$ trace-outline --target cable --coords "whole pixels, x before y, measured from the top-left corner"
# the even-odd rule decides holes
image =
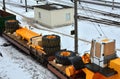
[[[102,36],[102,35],[94,23],[92,21],[93,26],[94,25],[100,36]],[[82,5],[81,4],[79,5],[83,8],[82,9],[86,11]],[[95,18],[89,9],[88,7],[89,12],[92,14],[93,18]],[[88,17],[90,16],[85,12]],[[106,36],[105,33],[104,35]],[[86,4],[86,6],[87,6],[87,5]],[[100,26],[100,25],[99,24],[99,26]],[[101,30],[102,30],[102,29],[101,28]],[[104,32],[103,31],[103,33],[104,33]]]
[[[104,35],[107,39],[107,37],[106,35],[99,24],[98,25],[101,31]]]

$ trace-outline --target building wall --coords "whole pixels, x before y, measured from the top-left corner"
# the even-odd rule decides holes
[[[38,8],[34,8],[34,16],[35,20],[39,22],[40,24],[48,26],[49,25],[51,25],[51,13],[49,11],[42,9]],[[39,15],[39,13],[40,13],[40,14]],[[41,16],[40,17],[40,15],[41,15]]]
[[[51,11],[51,18],[52,16],[51,20],[52,22],[51,21],[52,24],[51,25],[52,27],[65,25],[72,24],[74,21],[74,12],[73,8],[69,8],[71,9],[64,9]]]
[[[34,7],[36,8],[34,8],[35,20],[36,20],[41,24],[46,26],[52,28],[65,25],[72,24],[74,21],[74,9],[72,8],[65,9],[55,10],[49,10],[51,11],[47,10],[46,10]],[[40,18],[39,16],[39,11],[41,16]],[[67,20],[66,18],[67,15]]]

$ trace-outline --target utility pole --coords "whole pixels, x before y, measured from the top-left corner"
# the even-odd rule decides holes
[[[74,30],[70,32],[73,32],[70,34],[74,35],[72,34],[76,35],[74,37],[74,50],[77,55],[78,53],[78,25],[77,12],[77,4],[79,0],[71,0],[74,4]]]
[[[114,0],[112,0],[112,11],[114,8]]]
[[[3,0],[3,10],[6,11],[5,0]]]
[[[27,0],[25,0],[25,7],[26,13],[28,11],[27,8]]]
[[[75,53],[78,54],[78,25],[77,12],[77,2],[80,0],[74,0],[74,22],[75,34],[75,46],[74,44],[75,48]]]

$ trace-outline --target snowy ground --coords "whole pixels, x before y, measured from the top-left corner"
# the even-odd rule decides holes
[[[3,55],[3,57],[0,57],[0,79],[56,79],[56,77],[52,74],[48,70],[44,68],[39,64],[32,58],[31,57],[24,54],[22,52],[15,48],[12,45],[7,47],[1,46],[0,47],[0,51]],[[4,45],[2,44],[7,42],[6,40],[1,37],[0,38],[0,45]]]
[[[35,60],[30,57],[25,55],[12,46],[5,47],[1,46],[0,45],[0,52],[3,54],[3,57],[0,57],[0,79],[56,79],[56,77],[50,72],[46,69],[39,65]],[[79,38],[84,39],[88,41],[90,41],[95,38],[101,37],[105,37],[115,39],[116,41],[116,48],[120,49],[120,40],[119,42],[120,34],[120,28],[115,26],[109,26],[107,25],[94,23],[86,21],[79,21],[78,25],[79,25],[78,31],[79,29]],[[47,30],[51,30],[55,32],[46,31],[41,29],[38,29],[34,28],[33,31],[35,31],[44,35],[49,34],[57,34],[61,36],[61,43],[62,47],[60,48],[64,49],[73,50],[74,52],[74,40],[72,35],[70,35],[70,31],[74,29],[74,26],[72,25],[51,29],[49,29],[45,27],[35,23],[33,24],[39,27],[39,28],[43,28]],[[6,7],[12,10],[16,11],[16,12],[26,16],[27,17],[34,18],[34,14],[33,10],[28,9],[28,12],[25,12],[25,9],[8,5],[6,5]],[[99,9],[106,11],[120,14],[120,10],[118,9],[116,9],[112,10],[111,8],[99,6],[88,4],[82,4],[82,6],[91,6],[92,8]],[[85,52],[84,51],[90,50],[90,43],[86,43],[82,41],[79,40],[79,44],[78,49],[79,47],[79,52],[81,55]],[[17,19],[21,22],[21,26],[29,26],[28,22],[26,22],[24,18],[18,15],[17,14]],[[6,2],[13,2],[17,4],[20,4],[20,0],[6,0]],[[37,3],[33,0],[28,0],[28,5],[33,5]],[[1,45],[5,42],[7,42],[1,36],[0,38],[0,44]],[[95,17],[96,16],[100,16],[104,18],[104,16],[99,15],[95,15],[90,13],[88,14],[90,14]],[[70,2],[71,3],[69,0],[66,0],[66,2]],[[85,13],[87,15],[88,13],[84,12],[82,13]],[[100,25],[101,27],[97,26]],[[117,19],[118,21],[120,20],[118,19]],[[99,35],[102,34],[102,36]],[[59,33],[64,33],[62,34]],[[52,1],[54,0],[50,0]],[[118,0],[114,0],[116,1]],[[22,4],[24,4],[23,2]],[[7,11],[9,11],[8,9]],[[112,19],[114,19],[113,17]],[[3,0],[0,0],[1,1]],[[97,31],[98,30],[100,31]]]

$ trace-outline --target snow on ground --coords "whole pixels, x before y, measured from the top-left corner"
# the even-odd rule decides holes
[[[32,58],[31,57],[24,54],[22,52],[15,48],[12,45],[7,47],[1,46],[0,47],[0,52],[2,53],[3,57],[0,57],[0,79],[56,79],[56,77],[55,76],[51,74],[51,72],[44,68],[39,64]],[[7,42],[6,40],[1,37],[0,38],[0,45],[4,45],[2,44]]]
[[[55,79],[57,78],[46,69],[39,65],[35,60],[30,57],[25,55],[20,51],[19,51],[15,48],[12,46],[5,47],[1,46],[0,45],[0,52],[3,54],[3,57],[0,57],[0,64],[4,64],[2,65],[0,65],[0,79]],[[93,22],[84,21],[80,20],[78,24],[79,25],[78,27],[79,33],[79,38],[81,38],[90,41],[94,38],[96,38],[101,37],[100,34],[100,32],[103,36],[102,37],[107,37],[113,39],[115,39],[117,43],[116,47],[119,48],[120,48],[120,43],[119,39],[120,35],[120,28],[115,26],[110,26],[102,24],[92,23]],[[64,49],[73,50],[74,52],[74,41],[73,37],[75,36],[70,35],[70,31],[74,29],[74,26],[72,25],[51,29],[49,29],[45,27],[40,25],[33,22],[34,24],[35,25],[39,27],[39,28],[43,28],[47,30],[51,30],[54,31],[54,32],[42,30],[43,29],[38,29],[34,28],[33,31],[40,33],[44,34],[42,35],[51,34],[56,34],[61,36],[61,48]],[[25,9],[8,5],[6,5],[6,7],[12,10],[16,11],[16,12],[26,16],[27,17],[34,18],[34,14],[33,10],[28,9],[28,12],[25,12]],[[89,6],[96,9],[100,9],[106,11],[120,14],[120,13],[119,9],[116,9],[112,10],[111,8],[99,6],[96,7],[96,5],[88,4],[82,4],[82,6]],[[85,51],[90,50],[90,44],[88,43],[83,42],[79,40],[79,45],[78,47],[80,55],[82,55]],[[26,22],[24,18],[18,15],[17,14],[17,19],[21,22],[21,26],[29,26],[28,22]],[[28,0],[28,5],[36,5],[36,2],[33,0]],[[20,0],[6,0],[6,2],[12,2],[20,4]],[[1,45],[5,42],[7,42],[1,36],[0,38],[0,44]],[[71,2],[68,0],[66,0],[66,2]],[[23,1],[22,6],[24,3]],[[101,27],[97,26],[100,25]],[[98,29],[99,31],[99,32],[97,31]],[[59,33],[64,33],[62,34]],[[7,11],[9,11],[8,9]],[[103,33],[104,31],[104,35]],[[1,1],[3,0],[0,0]],[[118,20],[119,22],[119,19]]]

